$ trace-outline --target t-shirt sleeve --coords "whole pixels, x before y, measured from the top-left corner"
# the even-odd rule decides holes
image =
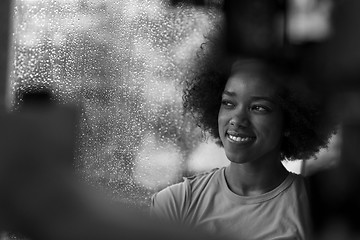
[[[189,184],[185,179],[185,182],[179,183],[166,188],[152,196],[151,201],[150,212],[151,216],[154,216],[166,220],[168,220],[180,223],[184,223],[186,216],[186,212],[188,208],[190,199],[190,195]]]

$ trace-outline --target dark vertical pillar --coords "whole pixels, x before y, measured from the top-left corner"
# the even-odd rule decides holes
[[[10,27],[12,12],[11,8],[12,4],[12,0],[1,0],[0,3],[0,111],[4,111],[6,108],[6,103],[7,89],[9,77],[8,69],[9,59],[9,55],[10,41],[9,43],[10,35]]]

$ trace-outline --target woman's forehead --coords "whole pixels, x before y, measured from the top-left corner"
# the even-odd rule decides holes
[[[265,72],[268,68],[268,66],[264,63],[258,60],[252,59],[248,59],[244,60],[238,60],[234,62],[233,63],[231,67],[231,75],[232,75],[238,72],[247,72],[252,73],[250,72],[258,73]]]
[[[229,79],[239,78],[245,81],[250,80],[256,82],[256,85],[262,85],[264,86],[278,89],[283,87],[284,83],[282,78],[276,69],[268,64],[257,60],[250,59],[248,60],[239,60],[234,62],[231,69],[231,73],[228,81],[229,83]]]
[[[239,72],[230,76],[228,80],[224,90],[228,93],[232,93],[234,95],[249,95],[260,96],[273,97],[278,94],[279,85],[277,84],[269,78],[267,78],[258,74],[252,74]]]

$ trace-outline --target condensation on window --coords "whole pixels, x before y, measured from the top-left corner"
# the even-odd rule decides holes
[[[199,8],[187,5],[171,6],[168,1],[154,0],[124,0],[120,1],[102,0],[16,0],[14,5],[13,52],[13,70],[11,76],[11,86],[13,91],[35,85],[49,88],[65,102],[73,102],[81,104],[81,129],[79,138],[78,169],[88,181],[110,191],[115,199],[135,204],[139,206],[147,206],[152,194],[170,184],[180,181],[184,175],[221,166],[226,163],[223,151],[211,142],[203,142],[201,132],[191,120],[182,114],[182,80],[186,79],[198,58],[196,53],[208,34],[222,18],[218,10],[210,8]]]

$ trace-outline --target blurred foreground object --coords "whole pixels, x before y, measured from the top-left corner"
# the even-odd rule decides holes
[[[62,240],[73,240],[85,239],[89,240],[114,239],[209,239],[209,237],[182,227],[160,222],[122,205],[111,201],[80,181],[75,174],[73,163],[77,120],[76,107],[57,104],[51,100],[51,93],[45,89],[31,89],[21,93],[19,98],[20,102],[19,107],[16,112],[0,115],[0,151],[2,155],[0,163],[0,226],[2,231],[9,231],[22,234],[31,239]]]

